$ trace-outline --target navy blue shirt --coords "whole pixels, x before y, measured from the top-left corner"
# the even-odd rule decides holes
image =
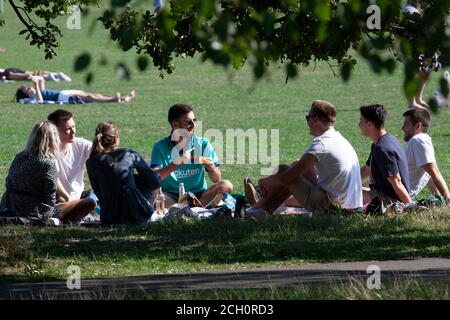
[[[400,200],[396,194],[392,186],[387,179],[388,177],[393,176],[399,173],[401,178],[401,180],[408,193],[410,192],[408,167],[405,153],[399,141],[392,134],[388,133],[381,137],[379,141],[371,146],[371,153],[366,163],[370,167],[373,184],[370,185],[370,187],[394,199]]]
[[[43,100],[48,101],[58,101],[58,99],[60,91],[51,89],[45,89],[41,91],[41,92],[43,99]]]
[[[99,153],[92,156],[86,161],[86,167],[90,182],[94,192],[99,199],[101,208],[100,216],[102,224],[121,224],[145,222],[150,217],[153,212],[151,204],[151,195],[152,191],[160,187],[159,175],[153,171],[141,156],[132,149],[121,148],[109,153]]]

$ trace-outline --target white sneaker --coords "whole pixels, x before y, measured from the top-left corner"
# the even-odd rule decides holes
[[[59,72],[58,75],[59,79],[60,79],[67,82],[71,82],[72,80],[71,78],[62,72]]]
[[[57,82],[61,80],[57,77],[57,74],[53,73],[49,73],[46,75],[42,77],[47,81],[53,81]]]
[[[57,218],[49,218],[47,224],[47,225],[52,226],[61,226],[62,224],[62,222]]]

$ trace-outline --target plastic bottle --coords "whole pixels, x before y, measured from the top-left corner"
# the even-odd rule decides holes
[[[179,197],[178,202],[179,204],[183,203],[186,199],[186,195],[185,190],[184,183],[180,183],[179,186]]]
[[[155,200],[155,210],[158,215],[163,216],[165,213],[165,196],[160,191],[157,196]]]

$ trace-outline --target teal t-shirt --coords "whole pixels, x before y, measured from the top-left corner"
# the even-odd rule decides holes
[[[161,181],[161,186],[164,192],[178,193],[179,187],[179,183],[184,183],[185,190],[195,193],[200,192],[207,189],[207,185],[205,177],[205,169],[203,165],[194,163],[190,164],[184,164],[176,169],[167,177]],[[169,165],[172,161],[172,151],[175,146],[168,136],[154,144],[151,156],[151,168],[163,168]],[[221,164],[214,149],[209,141],[202,137],[192,136],[190,143],[187,149],[195,148],[193,154],[197,156],[209,157],[217,167]]]

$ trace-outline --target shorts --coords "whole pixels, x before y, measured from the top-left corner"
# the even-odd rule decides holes
[[[292,194],[302,207],[312,212],[325,212],[336,208],[330,200],[328,193],[323,189],[317,185],[315,185],[306,180],[307,179],[301,178],[298,183],[293,186],[292,190]]]
[[[76,95],[80,94],[80,90],[63,90],[59,92],[58,101],[61,102],[65,102],[65,103],[69,102],[69,98],[73,96],[78,96]]]

